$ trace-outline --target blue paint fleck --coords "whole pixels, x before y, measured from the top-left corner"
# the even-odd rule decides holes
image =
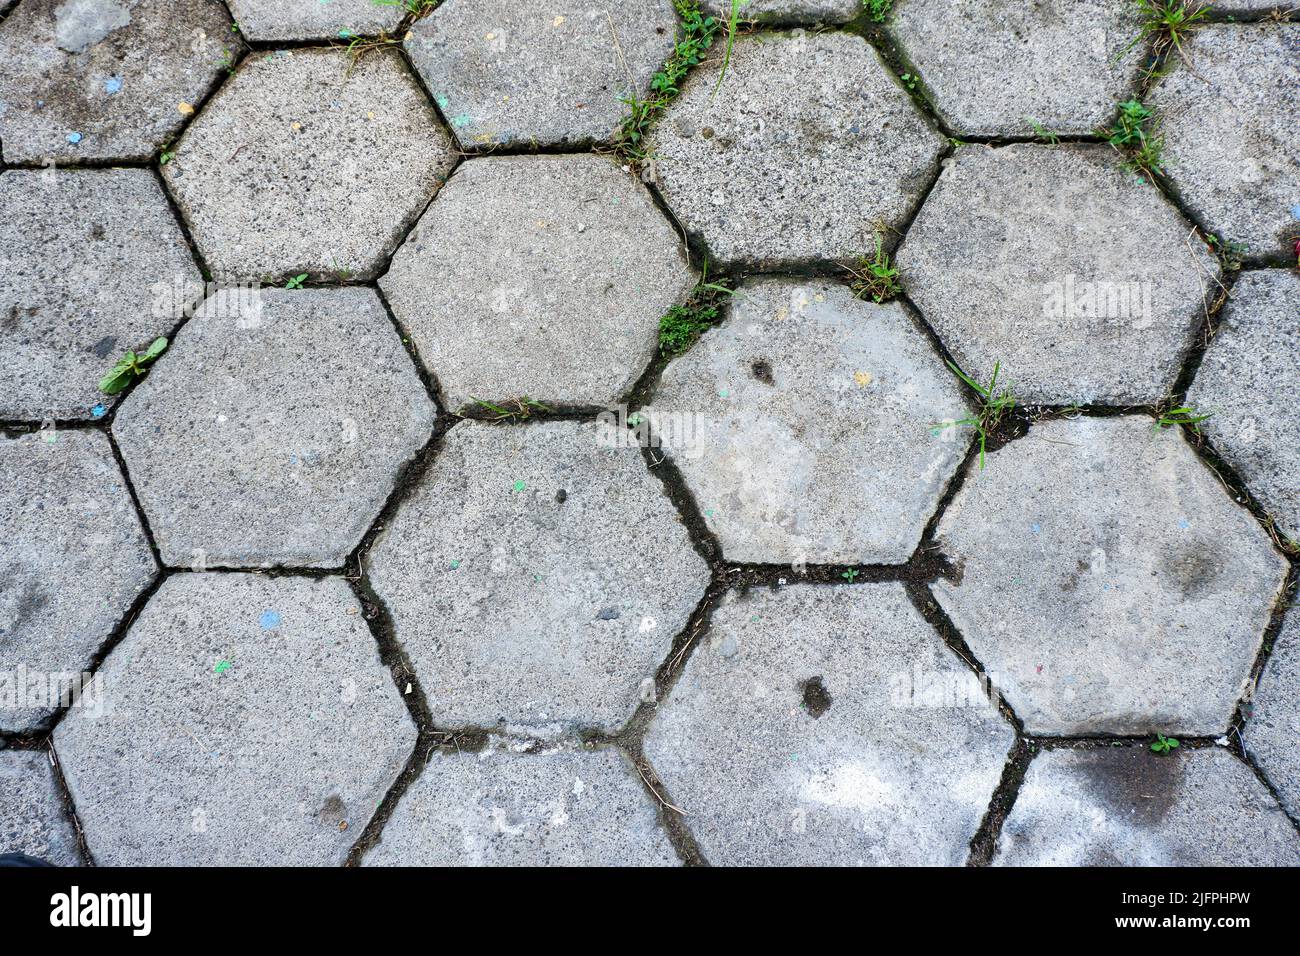
[[[281,622],[281,617],[279,613],[273,610],[266,610],[260,615],[259,623],[262,629],[267,630],[272,629],[279,626]]]
[[[118,93],[122,89],[123,81],[121,77],[109,77],[104,84],[105,92],[110,95]]]
[[[1039,523],[1035,523],[1031,525],[1031,531],[1036,534],[1041,533],[1041,527]]]
[[[71,144],[76,145],[82,140],[82,134],[78,132],[72,132],[67,135],[67,141]]]
[[[102,417],[106,414],[106,410],[105,406],[101,404],[97,404],[91,408],[91,413],[93,417],[97,419]]]
[[[1300,203],[1298,203],[1291,208],[1291,214],[1295,219],[1300,220]]]
[[[471,118],[466,114],[460,114],[452,119],[451,122],[452,126],[457,129],[462,128],[470,124]]]
[[[1190,521],[1185,518],[1180,519],[1178,524],[1181,529],[1186,529],[1190,528]]]

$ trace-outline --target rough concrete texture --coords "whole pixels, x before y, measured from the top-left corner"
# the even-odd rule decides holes
[[[1300,48],[1300,23],[1230,24],[1208,26],[1192,35],[1184,44],[1190,63],[1175,57],[1172,72],[1158,83],[1149,101],[1160,119],[1166,172],[1186,206],[1207,228],[1229,240],[1245,243],[1252,255],[1282,256],[1294,263],[1293,243],[1300,230],[1300,148],[1295,135],[1295,117],[1300,111],[1300,81],[1296,50]]]
[[[380,4],[372,0],[228,0],[239,27],[241,34],[253,41],[280,41],[345,39],[351,36],[367,36],[393,32],[406,12],[400,3]]]
[[[546,0],[457,0],[443,4],[429,16],[414,23],[403,44],[463,148],[576,145],[609,139],[628,110],[624,99],[647,94],[650,80],[674,49],[677,21],[670,0],[610,4],[604,0],[570,0],[561,8]]]
[[[127,350],[143,351],[156,336],[170,334],[188,300],[200,297],[203,283],[180,229],[152,172],[136,169],[74,171],[7,171],[0,175],[0,345],[10,360],[6,386],[0,396],[0,418],[17,420],[92,419],[105,415],[117,398],[99,392],[99,382]]]
[[[652,134],[650,150],[664,198],[688,231],[703,238],[715,263],[750,263],[767,268],[809,260],[850,259],[872,249],[876,230],[901,227],[931,181],[935,161],[946,142],[933,130],[871,47],[860,37],[840,32],[811,35],[767,33],[737,38],[722,88],[714,95],[723,59],[718,54],[693,73]]]
[[[1026,436],[989,455],[986,470],[973,469],[939,522],[937,538],[957,569],[957,578],[934,583],[936,598],[1031,734],[1222,734],[1242,694],[1288,567],[1249,512],[1237,504],[1176,429],[1156,432],[1149,417],[1129,416],[1054,420],[1034,425]]]
[[[1131,43],[1140,31],[1140,19],[1131,0],[1043,0],[1029,4],[1016,0],[897,0],[890,28],[907,60],[915,67],[937,109],[957,135],[1031,136],[1031,121],[1058,134],[1089,134],[1113,121],[1117,103],[1135,93],[1147,46]]]
[[[933,424],[970,415],[956,381],[900,304],[878,305],[855,299],[846,285],[770,278],[746,283],[732,299],[726,321],[706,332],[690,352],[669,364],[646,417],[675,461],[729,561],[769,563],[903,563],[910,557],[971,439],[964,429],[935,429]]]
[[[21,853],[57,866],[77,866],[81,863],[76,834],[57,788],[49,754],[43,751],[24,752],[0,748],[0,854]]]
[[[482,158],[465,163],[456,173],[395,257],[380,284],[398,319],[414,338],[423,361],[437,376],[449,409],[474,407],[476,398],[497,402],[525,396],[544,402],[608,406],[629,390],[654,357],[660,317],[672,306],[683,300],[695,283],[679,238],[643,187],[607,159],[589,155]]]
[[[152,582],[157,567],[107,438],[93,430],[51,430],[0,439],[0,593],[0,731],[25,731],[41,726],[59,705],[81,700],[81,675],[140,593]],[[99,699],[93,687],[84,698],[88,714]]]
[[[1200,426],[1209,436],[1213,445],[1233,466],[1285,535],[1300,541],[1300,419],[1295,414],[1295,400],[1300,391],[1300,276],[1288,269],[1244,273],[1233,286],[1231,297],[1222,311],[1220,325],[1189,390],[1186,403],[1212,417]]]
[[[228,280],[279,280],[301,273],[338,279],[372,279],[452,168],[455,160],[450,141],[427,100],[395,51],[377,49],[352,62],[343,48],[282,50],[249,56],[186,132],[163,172],[211,270]]]
[[[103,865],[339,865],[411,754],[417,733],[352,594],[342,579],[181,573],[167,578],[103,667],[111,711],[99,720],[64,720],[53,737],[92,855]]]
[[[1244,738],[1246,748],[1276,789],[1284,806],[1294,815],[1300,816],[1300,718],[1300,612],[1292,608],[1282,629],[1273,642],[1271,655],[1259,679],[1257,688],[1246,708],[1248,718]]]
[[[999,148],[973,146],[958,148],[904,240],[896,260],[909,295],[966,372],[987,383],[1000,360],[1003,380],[1025,401],[1064,404],[1098,402],[1125,404],[1156,402],[1166,396],[1216,290],[1217,262],[1180,214],[1154,188],[1124,170],[1117,154],[1107,146],[1058,147],[1015,145]]]
[[[429,471],[394,516],[368,556],[370,581],[392,616],[396,632],[420,678],[436,725],[521,728],[538,735],[583,728],[617,731],[644,696],[653,699],[653,676],[709,584],[708,565],[693,549],[677,513],[636,447],[625,447],[630,432],[601,423],[551,422],[496,427],[466,420],[448,432]]]
[[[176,133],[243,48],[223,4],[201,0],[27,0],[0,24],[0,134],[4,160],[10,163],[77,163],[110,160],[147,160]]]
[[[1247,766],[1223,748],[1185,749],[1159,756],[1144,746],[1083,750],[1051,750],[1036,756],[1031,764],[1002,832],[994,865],[1022,866],[1300,866],[1300,837],[1277,804]]]
[[[341,567],[386,502],[400,470],[431,437],[435,409],[376,294],[365,288],[221,291],[208,299],[120,410],[112,426],[166,564],[193,567]]]
[[[385,825],[381,842],[365,856],[365,865],[406,866],[665,866],[676,864],[676,856],[659,821],[656,808],[627,758],[611,747],[592,750],[553,749],[532,753],[513,752],[509,747],[490,746],[482,752],[441,752],[433,755]]]
[[[650,727],[643,750],[708,861],[716,865],[961,865],[998,781],[1015,735],[984,696],[974,675],[946,647],[910,603],[901,584],[886,583],[841,587],[810,585],[728,594],[714,610],[708,638],[696,649]]]
[[[761,22],[808,23],[812,24],[844,22],[853,19],[863,8],[862,0],[749,0],[740,8],[740,22]],[[702,11],[724,20],[730,16],[732,0],[702,0],[699,5]]]

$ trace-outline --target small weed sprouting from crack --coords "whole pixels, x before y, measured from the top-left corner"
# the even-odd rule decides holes
[[[1026,121],[1036,137],[1041,142],[1050,146],[1058,146],[1060,141],[1057,133],[1044,127],[1031,117],[1025,117]]]
[[[720,74],[711,95],[715,96],[720,88],[727,72],[732,54],[739,20],[739,15],[741,7],[747,4],[748,0],[730,0],[730,9],[727,22],[726,44]]]
[[[659,343],[661,353],[670,358],[688,351],[703,332],[715,324],[719,317],[722,297],[734,295],[734,291],[722,282],[708,282],[706,262],[699,284],[692,290],[685,303],[671,307],[660,320]]]
[[[309,273],[303,273],[292,276],[288,279],[284,287],[287,290],[295,290],[302,289],[306,281],[309,277]]]
[[[1133,48],[1150,38],[1154,37],[1153,52],[1156,57],[1164,56],[1171,48],[1187,59],[1181,43],[1192,30],[1201,25],[1209,13],[1209,6],[1187,0],[1135,0],[1138,15],[1141,20],[1139,34],[1121,51],[1119,58],[1126,56]]]
[[[1239,271],[1242,267],[1244,259],[1249,253],[1249,249],[1246,244],[1222,238],[1211,233],[1205,235],[1206,244],[1218,255],[1223,266],[1226,271]]]
[[[546,413],[552,411],[550,407],[527,396],[523,396],[506,401],[503,405],[498,405],[483,399],[471,396],[471,400],[482,409],[494,416],[492,420],[498,422],[510,420],[524,421],[530,418],[533,413],[538,412]]]
[[[1154,113],[1135,98],[1119,103],[1119,113],[1117,124],[1113,127],[1099,131],[1111,146],[1125,155],[1125,166],[1136,175],[1144,176],[1154,184],[1156,174],[1162,171],[1163,136],[1156,133]]]
[[[440,0],[371,0],[375,6],[398,7],[402,9],[414,19],[419,19],[427,15],[439,6]]]
[[[862,0],[862,6],[868,15],[871,21],[875,23],[884,23],[890,14],[892,7],[892,0]]]
[[[144,377],[148,368],[168,347],[168,338],[161,336],[154,339],[144,352],[139,354],[129,350],[100,381],[99,388],[104,394],[111,395],[119,393],[135,380]]]
[[[995,431],[1005,415],[1017,408],[1017,400],[1011,387],[1006,385],[999,390],[1000,361],[996,362],[991,378],[987,386],[979,384],[952,361],[947,361],[949,368],[980,396],[980,409],[978,415],[954,421],[935,423],[931,427],[935,434],[950,427],[967,426],[974,428],[979,439],[979,467],[982,471],[985,467],[987,442],[991,433]]]
[[[349,62],[345,77],[349,77],[358,63],[365,55],[376,50],[398,45],[399,41],[391,37],[387,33],[381,32],[375,37],[362,37],[345,30],[340,32],[339,39],[347,41],[346,52]]]
[[[862,299],[868,297],[877,304],[893,299],[902,289],[898,281],[899,271],[894,265],[889,254],[883,250],[881,236],[876,234],[874,254],[859,258],[856,267],[843,267],[852,275],[851,290],[856,298]]]
[[[720,24],[716,18],[703,15],[696,0],[672,0],[680,21],[681,35],[663,67],[652,77],[648,93],[643,99],[633,90],[623,101],[630,111],[622,120],[615,138],[615,153],[628,165],[636,166],[646,158],[644,139],[652,122],[678,95],[681,82],[690,70],[701,63],[706,52],[712,45]]]
[[[1159,410],[1152,429],[1157,431],[1177,426],[1186,426],[1199,436],[1200,433],[1199,424],[1213,416],[1209,413],[1199,413],[1193,408],[1189,406],[1166,407]]]
[[[1180,746],[1180,742],[1177,738],[1171,737],[1166,737],[1164,734],[1157,732],[1155,741],[1150,744],[1150,749],[1155,753],[1161,755],[1169,753]]]

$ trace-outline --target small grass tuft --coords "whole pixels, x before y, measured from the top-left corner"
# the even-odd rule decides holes
[[[1240,271],[1244,258],[1250,251],[1246,244],[1221,238],[1212,233],[1206,235],[1206,241],[1210,248],[1221,260],[1225,269],[1229,271]]]
[[[862,5],[872,21],[876,23],[884,23],[891,11],[892,5],[892,0],[862,0]]]
[[[889,254],[883,250],[881,236],[876,234],[874,255],[859,257],[856,267],[844,267],[853,277],[851,288],[854,295],[860,299],[869,297],[878,304],[893,298],[901,291],[901,286],[897,280],[899,271],[894,265]]]
[[[1200,414],[1193,408],[1189,406],[1179,406],[1161,410],[1153,427],[1156,431],[1177,426],[1186,426],[1199,435],[1200,431],[1199,424],[1211,418],[1212,414]]]
[[[671,358],[689,350],[702,333],[715,324],[720,314],[722,297],[735,294],[733,290],[723,282],[710,282],[707,278],[707,261],[702,272],[700,282],[692,291],[684,304],[671,307],[660,320],[659,341],[660,350],[666,356]]]
[[[979,440],[979,466],[982,471],[985,466],[987,438],[1000,424],[1003,417],[1016,407],[1017,400],[1011,387],[1005,385],[999,391],[1000,361],[995,363],[991,379],[987,385],[982,385],[969,376],[955,363],[947,361],[949,368],[981,397],[979,415],[950,422],[944,422],[932,424],[934,434],[950,427],[968,426],[976,430]]]
[[[372,0],[373,4],[378,6],[399,7],[418,19],[433,11],[439,4],[441,0]]]
[[[138,354],[129,350],[100,381],[99,388],[103,393],[111,395],[119,393],[135,380],[144,376],[148,367],[168,348],[168,338],[159,336],[148,347],[145,352]]]
[[[287,290],[303,289],[305,281],[309,278],[309,273],[302,273],[289,278],[284,287]]]
[[[703,15],[696,0],[672,0],[680,21],[680,37],[662,69],[653,75],[647,95],[643,98],[632,92],[623,101],[630,111],[622,120],[615,139],[615,150],[626,163],[637,165],[646,158],[644,139],[652,122],[678,95],[680,83],[691,69],[699,64],[713,43],[720,24],[716,18]]]
[[[1163,137],[1156,132],[1156,122],[1153,112],[1135,98],[1119,103],[1119,116],[1115,126],[1101,131],[1111,146],[1126,155],[1125,166],[1138,175],[1145,175],[1150,181],[1163,167]]]
[[[525,396],[509,400],[502,405],[497,405],[491,402],[471,396],[472,401],[477,405],[495,416],[494,421],[517,420],[526,420],[536,412],[551,412],[550,408],[542,403]]]
[[[1055,146],[1060,142],[1058,134],[1051,130],[1047,129],[1030,117],[1024,117],[1038,140],[1048,145]]]
[[[1120,54],[1121,58],[1136,46],[1149,38],[1154,37],[1153,51],[1158,57],[1172,48],[1185,58],[1182,42],[1192,30],[1200,26],[1209,14],[1209,6],[1192,0],[1134,0],[1141,21],[1138,36],[1131,41]]]

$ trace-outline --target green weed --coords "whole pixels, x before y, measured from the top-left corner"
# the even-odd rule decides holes
[[[1119,104],[1119,115],[1116,125],[1102,131],[1111,146],[1126,154],[1125,165],[1136,174],[1145,175],[1150,179],[1162,169],[1163,136],[1156,134],[1154,113],[1137,100],[1131,99]]]
[[[1213,414],[1198,414],[1194,408],[1188,406],[1179,406],[1161,411],[1152,429],[1159,430],[1182,425],[1190,427],[1193,432],[1200,434],[1199,424],[1211,418]]]
[[[504,406],[494,404],[488,401],[471,396],[471,400],[476,404],[496,416],[494,421],[515,420],[527,420],[534,412],[551,412],[548,406],[527,396],[523,396],[507,401]]]
[[[1153,51],[1158,57],[1172,47],[1185,57],[1182,45],[1182,40],[1208,16],[1209,6],[1187,0],[1134,0],[1141,22],[1138,36],[1131,41],[1120,54],[1121,58],[1136,46],[1149,38],[1154,37]]]
[[[950,422],[935,423],[931,428],[936,433],[949,427],[968,426],[976,430],[979,440],[979,466],[981,470],[985,467],[987,437],[999,426],[1003,417],[1016,407],[1017,400],[1011,388],[1005,386],[999,391],[1000,361],[995,363],[991,379],[986,386],[979,384],[954,363],[948,360],[948,367],[980,396],[981,406],[978,415]]]
[[[890,255],[882,249],[882,239],[878,233],[875,238],[875,249],[873,255],[860,257],[855,268],[845,267],[853,277],[851,288],[857,298],[870,297],[877,305],[894,297],[902,290],[897,280],[900,271],[893,265]]]
[[[148,367],[168,348],[168,338],[158,337],[148,347],[145,352],[138,355],[133,351],[127,351],[108,374],[103,377],[98,385],[101,392],[111,395],[119,393],[135,380],[144,376]]]
[[[1167,737],[1161,733],[1157,733],[1155,741],[1150,744],[1150,749],[1157,754],[1166,754],[1179,747],[1180,743],[1178,739],[1173,737]]]
[[[882,23],[887,19],[892,7],[892,0],[862,0],[862,5],[870,17],[873,22]]]

